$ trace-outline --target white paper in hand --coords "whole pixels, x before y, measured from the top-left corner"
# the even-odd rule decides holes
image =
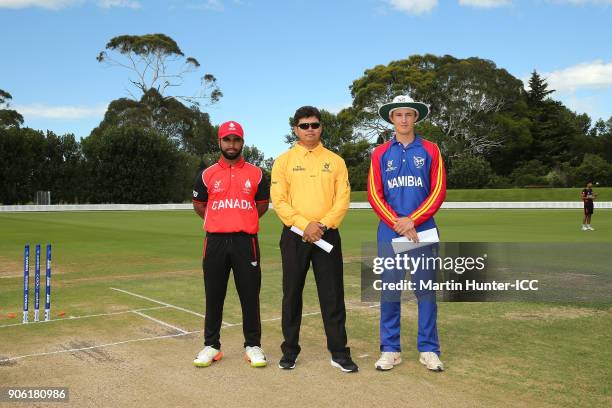
[[[315,246],[316,245],[328,253],[332,251],[333,247],[330,243],[322,239],[319,240],[314,242]],[[300,236],[303,236],[303,231],[298,228],[294,226],[293,226],[289,229]]]
[[[405,237],[404,236],[392,239],[392,246],[395,254],[415,249],[425,246],[441,241],[439,239],[438,233],[436,228],[431,229],[426,230],[416,233],[419,239],[419,243],[415,243],[411,240]]]

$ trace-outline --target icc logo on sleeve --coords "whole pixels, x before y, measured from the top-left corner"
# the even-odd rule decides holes
[[[194,190],[193,191],[193,197],[198,197],[198,192]]]

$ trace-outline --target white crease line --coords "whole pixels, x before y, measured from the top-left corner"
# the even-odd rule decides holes
[[[124,293],[133,296],[140,298],[163,305],[188,313],[204,318],[205,315],[194,311],[177,306],[164,302],[131,292],[121,289],[111,287],[110,289]],[[232,326],[232,324],[224,321],[222,321],[222,324],[228,326]]]
[[[197,331],[182,333],[171,335],[158,336],[145,338],[134,339],[111,343],[80,348],[76,348],[64,350],[60,350],[51,352],[38,353],[13,357],[5,359],[0,360],[0,363],[18,360],[30,357],[44,356],[65,353],[72,353],[82,351],[108,347],[118,345],[136,342],[146,341],[184,336],[197,333],[202,332],[202,330]]]
[[[169,335],[129,340],[112,343],[109,343],[96,346],[50,352],[40,353],[18,356],[0,360],[0,363],[18,360],[30,357],[34,357],[51,355],[70,352],[75,352],[107,347],[129,343],[154,340],[171,338],[184,336],[203,332],[203,330],[197,330],[173,335]],[[363,307],[349,308],[346,310],[351,310],[376,307],[380,304],[376,304]],[[303,318],[305,316],[317,315],[322,312],[312,312],[310,313],[302,314]],[[262,322],[268,322],[282,319],[279,317],[262,320]],[[235,324],[229,324],[225,327],[239,326],[243,323],[237,323]],[[117,312],[120,313],[128,313],[126,312]]]
[[[181,333],[185,334],[188,332],[184,330],[172,325],[155,318],[152,317],[140,312],[136,311],[134,313],[140,316],[144,317],[162,325],[173,329],[180,332]]]
[[[159,307],[144,308],[115,312],[96,314],[76,316],[70,316],[66,318],[56,319],[51,320],[47,321],[43,320],[36,322],[32,321],[24,325],[23,323],[16,323],[4,325],[0,326],[0,328],[6,327],[21,326],[26,326],[34,324],[38,324],[56,322],[71,320],[75,320],[79,319],[97,317],[118,315],[136,312],[139,311],[157,310],[161,309],[168,308],[168,306],[157,306]]]

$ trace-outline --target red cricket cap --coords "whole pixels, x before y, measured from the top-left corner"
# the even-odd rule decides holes
[[[233,121],[229,121],[224,123],[219,126],[218,134],[218,138],[220,139],[226,136],[231,135],[235,135],[244,138],[244,132],[242,126],[237,122]]]

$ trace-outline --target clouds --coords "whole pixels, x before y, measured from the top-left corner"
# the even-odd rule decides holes
[[[595,5],[612,5],[612,0],[549,0],[550,2],[563,4],[582,5],[594,4]]]
[[[101,118],[106,111],[108,105],[88,106],[51,106],[43,104],[32,104],[28,105],[17,105],[12,107],[27,119],[71,119],[69,120],[96,118]]]
[[[188,3],[186,8],[197,10],[204,10],[215,11],[219,12],[224,11],[225,7],[223,3],[219,0],[206,0],[193,3]],[[243,3],[233,2],[236,4],[240,5]]]
[[[33,7],[46,8],[44,9],[56,10],[64,8],[74,4],[82,3],[82,0],[0,0],[0,8],[8,8],[17,9]]]
[[[393,9],[407,13],[407,14],[418,15],[424,14],[430,12],[438,6],[438,0],[387,0],[388,3]],[[480,8],[492,8],[512,5],[512,0],[458,0],[459,5],[464,6]]]
[[[113,7],[124,8],[128,8],[137,9],[142,7],[139,1],[135,0],[101,0],[97,2],[99,7],[108,9]]]
[[[459,0],[459,4],[463,6],[475,7],[480,8],[491,8],[508,6],[512,4],[512,0]]]
[[[589,89],[603,89],[612,86],[612,63],[605,63],[599,59],[595,61],[582,63],[570,67],[555,71],[542,73],[541,76],[545,78],[550,88],[559,91],[567,91],[572,92],[578,89],[588,88]]]
[[[606,63],[601,60],[581,63],[562,69],[546,72],[539,72],[540,76],[547,81],[548,89],[554,90],[553,99],[559,100],[572,110],[579,112],[585,112],[595,120],[599,118],[608,118],[612,113],[610,109],[612,101],[609,89],[612,85],[612,63]],[[524,76],[523,81],[528,90],[529,76]]]
[[[438,0],[388,0],[391,7],[397,10],[405,12],[409,14],[413,14],[418,15],[429,12],[438,5]]]
[[[70,6],[83,4],[86,0],[0,0],[0,8],[20,9],[27,8],[42,8],[50,10],[59,10]],[[143,7],[138,0],[93,0],[91,2],[96,4],[99,7],[107,9],[114,8],[128,8],[135,9]]]
[[[392,9],[413,15],[422,15],[430,12],[438,6],[438,0],[384,0]],[[466,7],[488,9],[512,6],[514,0],[458,0],[458,5]],[[546,0],[549,4],[582,6],[591,5],[612,5],[612,0]]]

